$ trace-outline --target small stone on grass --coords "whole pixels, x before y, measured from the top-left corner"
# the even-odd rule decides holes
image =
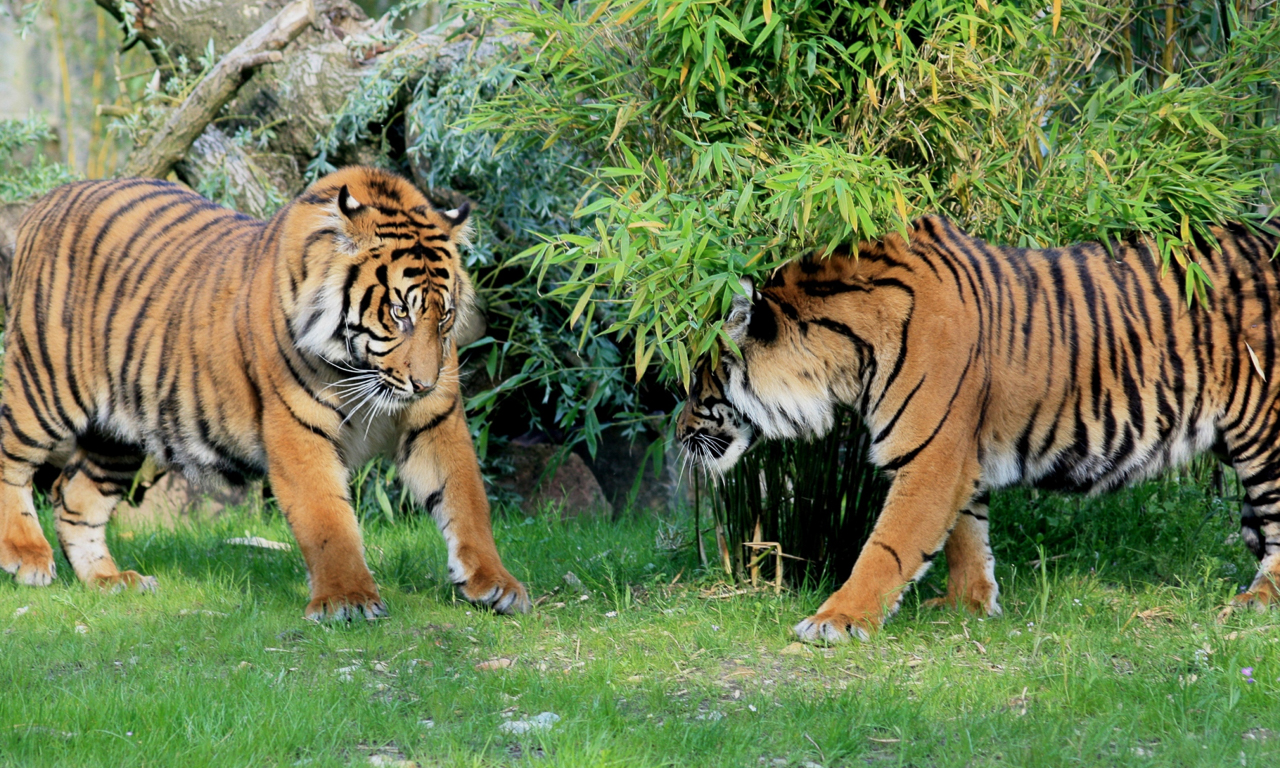
[[[557,714],[550,712],[543,712],[526,720],[512,720],[499,724],[498,731],[514,735],[518,735],[530,732],[550,730],[561,718]]]

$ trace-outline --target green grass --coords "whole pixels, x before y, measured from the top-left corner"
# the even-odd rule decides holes
[[[1011,492],[996,497],[993,512],[1005,617],[990,620],[920,609],[916,596],[873,642],[828,649],[793,646],[789,628],[825,597],[821,589],[737,594],[697,570],[690,551],[663,552],[655,544],[661,523],[649,518],[620,523],[502,519],[496,529],[505,562],[540,597],[556,589],[532,616],[503,619],[455,602],[447,581],[442,541],[432,525],[413,521],[367,524],[369,555],[393,616],[377,622],[325,627],[301,620],[306,583],[299,554],[226,545],[222,540],[245,532],[290,542],[279,515],[242,512],[198,528],[111,533],[118,562],[161,578],[159,595],[105,594],[75,584],[64,561],[56,585],[38,590],[0,582],[0,764],[25,766],[368,765],[409,759],[423,766],[781,766],[1280,765],[1280,613],[1238,615],[1219,626],[1213,616],[1255,565],[1239,544],[1228,544],[1234,511],[1196,486],[1164,481],[1093,501]],[[561,717],[549,731],[512,735],[498,726],[545,712]],[[939,568],[914,595],[929,596],[942,584]],[[495,658],[513,660],[509,669],[476,668]],[[583,592],[562,578],[570,570],[580,578]],[[1033,568],[1041,550],[1058,560]]]

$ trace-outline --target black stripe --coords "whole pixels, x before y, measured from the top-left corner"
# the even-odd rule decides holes
[[[897,470],[913,461],[933,440],[950,417],[952,407],[967,378],[967,374],[975,358],[974,350],[971,350],[965,367],[960,376],[955,389],[946,409],[930,436],[912,450],[882,465],[882,469],[889,471]]]
[[[899,574],[901,575],[903,570],[902,563],[898,554],[893,547],[873,539],[870,543],[882,548],[890,554],[895,560]]]
[[[459,399],[455,399],[446,410],[434,417],[424,425],[408,432],[403,439],[400,452],[400,462],[406,461],[415,442],[423,434],[433,431],[446,421],[459,408]]]

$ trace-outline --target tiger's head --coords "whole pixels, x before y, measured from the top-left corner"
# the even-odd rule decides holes
[[[806,438],[824,435],[833,426],[837,404],[858,405],[876,372],[876,350],[891,350],[897,345],[903,318],[910,312],[911,296],[892,289],[882,291],[878,286],[885,264],[874,259],[876,244],[863,244],[864,259],[838,254],[828,258],[807,257],[785,264],[758,290],[751,281],[743,278],[741,295],[736,293],[722,328],[734,345],[721,341],[717,365],[704,361],[695,371],[688,399],[677,421],[677,435],[693,458],[708,468],[722,473],[732,466],[756,438]]]
[[[466,344],[471,324],[477,321],[473,307],[475,293],[458,254],[470,234],[467,205],[445,212],[435,210],[411,183],[395,175],[372,168],[346,168],[320,179],[301,196],[286,224],[285,245],[287,267],[279,285],[296,348],[312,353],[347,374],[356,376],[368,386],[360,392],[376,398],[385,407],[430,393],[443,381],[456,382],[456,351],[460,336]]]
[[[677,419],[677,433],[685,449],[694,460],[705,467],[719,473],[727,472],[755,441],[757,433],[751,423],[726,398],[725,360],[714,366],[709,359],[699,364],[693,372],[689,397]]]

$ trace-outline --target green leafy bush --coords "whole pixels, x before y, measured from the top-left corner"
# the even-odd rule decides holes
[[[24,120],[14,119],[0,119],[0,202],[14,202],[37,197],[62,184],[75,180],[75,174],[63,164],[51,160],[44,154],[44,144],[55,138],[51,128],[43,118],[33,117]]]

